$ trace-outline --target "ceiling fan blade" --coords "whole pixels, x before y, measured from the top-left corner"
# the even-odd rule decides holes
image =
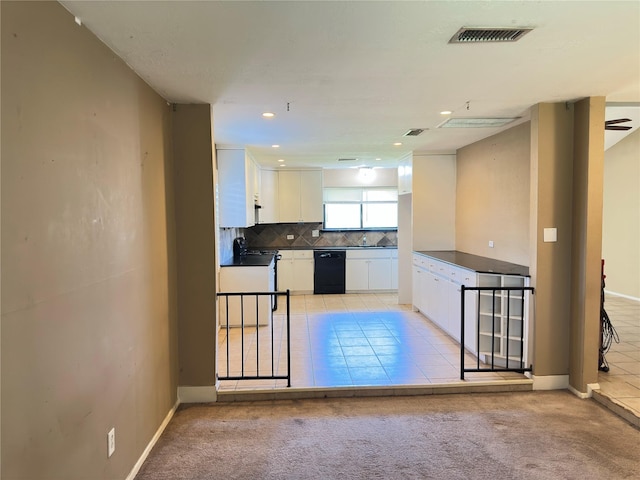
[[[605,125],[609,125],[627,122],[630,122],[631,120],[632,119],[625,118],[621,118],[619,119],[609,120],[605,121]]]
[[[627,126],[607,125],[605,126],[605,130],[609,130],[624,131],[629,130],[633,127]]]

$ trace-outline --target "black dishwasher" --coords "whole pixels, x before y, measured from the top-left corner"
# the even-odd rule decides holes
[[[345,294],[345,273],[346,251],[342,250],[316,250],[314,253],[314,294]]]

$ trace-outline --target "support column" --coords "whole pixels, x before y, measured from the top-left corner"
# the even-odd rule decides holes
[[[567,388],[569,379],[569,346],[570,324],[572,222],[573,142],[573,110],[571,105],[562,104],[539,104],[531,108],[530,239],[530,265],[531,283],[536,289],[529,316],[533,321],[532,344],[529,348],[532,352],[534,389],[552,389]],[[557,228],[557,242],[544,242],[544,228]]]
[[[598,363],[601,275],[602,223],[604,165],[604,141],[605,97],[591,97],[575,103],[574,138],[572,272],[570,342],[570,386],[579,393],[588,392],[587,385],[598,381]]]
[[[178,310],[179,364],[179,396],[181,402],[216,401],[215,383],[216,314],[215,307],[216,282],[215,249],[213,147],[212,136],[212,117],[210,105],[181,105],[174,106],[173,121],[173,137],[174,153]]]

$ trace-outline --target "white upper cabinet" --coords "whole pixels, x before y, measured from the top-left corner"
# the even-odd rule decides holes
[[[398,173],[398,194],[404,194],[412,192],[412,169],[413,157],[411,153],[399,160]]]
[[[259,203],[261,207],[257,212],[256,223],[277,223],[279,216],[279,204],[278,200],[279,196],[279,186],[278,172],[273,170],[266,170],[262,169],[260,172],[260,184]]]
[[[279,222],[284,223],[313,222],[322,222],[323,218],[322,197],[322,170],[297,171],[287,170],[278,172],[278,188]]]
[[[301,188],[300,203],[301,221],[306,222],[323,222],[323,187],[322,172],[318,170],[316,171],[300,171],[300,178]]]
[[[248,227],[255,224],[255,177],[257,167],[253,161],[246,153],[244,149],[237,149],[233,150],[216,150],[218,170],[219,214],[219,227]]]

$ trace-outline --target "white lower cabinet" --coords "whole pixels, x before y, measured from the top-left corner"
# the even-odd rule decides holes
[[[346,251],[346,259],[345,286],[347,291],[359,291],[386,290],[397,289],[397,262],[396,265],[395,281],[393,278],[392,253],[397,253],[397,249],[386,249],[364,248],[362,249],[351,249]]]
[[[412,268],[412,290],[413,306],[418,310],[424,312],[426,311],[426,295],[423,294],[423,284],[424,278],[427,274],[425,270],[414,264]]]
[[[278,284],[278,291],[286,291],[287,289],[293,292],[312,292],[314,288],[314,265],[313,250],[281,250],[280,253],[282,257],[277,266]]]
[[[271,296],[259,296],[257,300],[257,315],[256,311],[256,296],[244,296],[242,302],[240,296],[219,297],[219,312],[220,324],[225,327],[228,323],[231,327],[246,326],[255,326],[257,321],[258,325],[268,325],[271,317]],[[274,261],[268,266],[232,266],[222,267],[220,271],[220,291],[225,293],[248,292],[271,292],[275,290],[274,279]]]
[[[464,344],[467,349],[489,363],[492,355],[495,363],[505,366],[509,357],[509,366],[513,367],[519,364],[521,354],[527,359],[525,336],[528,306],[528,298],[518,291],[509,293],[498,290],[494,295],[494,291],[469,291],[465,293]],[[529,278],[522,276],[478,273],[422,255],[413,253],[413,306],[458,341],[462,341],[461,308],[461,286],[472,287],[529,287]],[[475,334],[479,324],[479,335]]]
[[[391,254],[391,290],[398,290],[398,254],[397,249],[392,249]]]
[[[397,289],[397,248],[363,248],[361,249],[347,249],[345,279],[345,285],[346,291],[380,291]],[[295,293],[308,293],[314,291],[314,261],[313,250],[280,250],[281,258],[277,265],[278,291],[284,291],[288,289]]]

